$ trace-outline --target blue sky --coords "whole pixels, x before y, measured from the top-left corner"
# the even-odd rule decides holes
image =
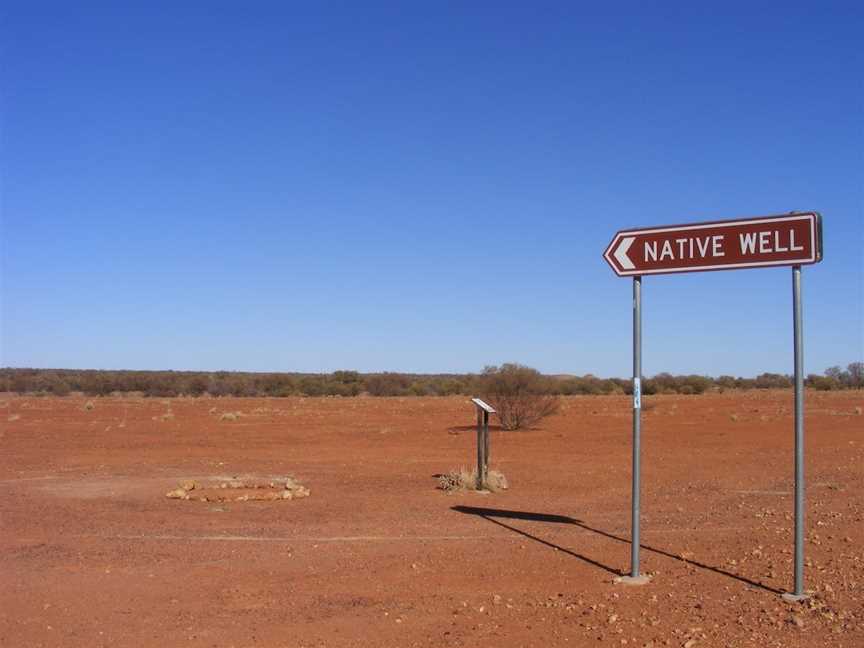
[[[824,216],[824,262],[804,269],[806,371],[864,359],[864,230],[863,226],[864,124],[864,6],[860,3],[542,3],[154,3],[33,3],[6,3],[0,21],[2,52],[0,366],[317,371],[341,369],[460,373],[511,360],[549,372],[628,376],[630,369],[631,280],[616,278],[600,256],[615,231],[622,228],[818,209]],[[783,268],[653,277],[644,279],[644,371],[748,375],[764,371],[791,372],[791,270]]]

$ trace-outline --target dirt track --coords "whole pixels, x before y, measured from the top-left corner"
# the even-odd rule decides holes
[[[91,399],[95,407],[87,412],[84,398],[0,398],[0,645],[5,646],[551,646],[829,646],[864,647],[864,393],[808,393],[807,398],[807,585],[815,594],[808,604],[787,604],[778,595],[791,587],[792,439],[791,392],[751,392],[739,394],[648,397],[643,427],[643,570],[655,575],[652,584],[636,589],[611,583],[629,564],[630,412],[627,397],[566,398],[562,413],[531,432],[492,432],[492,462],[511,482],[505,494],[446,494],[437,490],[434,474],[471,463],[474,453],[473,412],[466,398],[318,399]],[[179,480],[239,475],[294,476],[311,489],[311,497],[292,501],[215,503],[166,499]],[[223,412],[243,412],[236,420],[219,420]]]

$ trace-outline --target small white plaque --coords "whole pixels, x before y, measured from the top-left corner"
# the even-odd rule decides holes
[[[491,414],[496,412],[494,408],[493,408],[482,400],[478,398],[471,398],[472,402],[479,407],[486,411],[486,412]]]

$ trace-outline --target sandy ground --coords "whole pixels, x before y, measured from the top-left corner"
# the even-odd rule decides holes
[[[779,595],[792,587],[792,434],[791,392],[752,392],[734,394],[647,397],[644,417],[642,567],[654,580],[641,588],[613,584],[613,578],[630,567],[630,411],[627,397],[565,398],[562,412],[533,431],[492,432],[492,465],[506,474],[512,487],[502,494],[447,494],[436,489],[435,474],[472,463],[475,453],[472,409],[466,398],[94,399],[88,411],[85,398],[0,398],[0,646],[438,646],[739,646],[864,647],[864,393],[808,393],[806,583],[813,596],[807,603],[787,604]],[[288,501],[218,503],[169,499],[164,496],[182,480],[237,476],[294,476],[311,489],[311,497]],[[225,412],[241,412],[235,420],[221,420]]]

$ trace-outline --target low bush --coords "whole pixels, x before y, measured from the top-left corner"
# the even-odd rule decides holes
[[[504,430],[515,430],[532,426],[544,418],[556,413],[559,409],[559,399],[554,390],[552,379],[545,377],[535,369],[512,363],[508,363],[497,367],[493,366],[485,368],[480,381],[481,393],[484,399],[495,408],[497,417]]]
[[[410,394],[411,382],[410,378],[401,374],[385,372],[387,373],[373,375],[366,380],[366,389],[368,393],[374,396],[402,396]]]

